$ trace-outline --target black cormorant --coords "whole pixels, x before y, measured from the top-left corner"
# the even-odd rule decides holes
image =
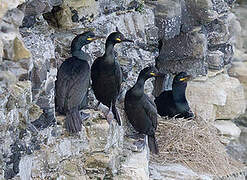
[[[88,88],[90,84],[90,67],[88,63],[90,60],[90,56],[86,53],[81,50],[82,46],[86,45],[97,39],[102,38],[102,37],[97,36],[92,32],[89,31],[76,36],[73,40],[71,44],[71,50],[72,56],[64,61],[60,67],[57,74],[57,79],[55,85],[55,100],[56,110],[61,114],[66,115],[65,126],[68,131],[73,133],[81,130],[81,126],[82,120],[87,118],[89,116],[83,113],[79,114],[79,109],[87,105],[87,96]]]
[[[121,121],[118,112],[116,108],[116,101],[119,94],[122,81],[122,72],[119,63],[115,57],[114,54],[114,45],[118,43],[125,42],[134,42],[131,40],[126,39],[122,33],[118,31],[118,28],[117,31],[110,34],[107,38],[105,46],[105,52],[103,56],[102,57],[98,57],[94,62],[91,68],[92,89],[93,89],[95,95],[97,100],[108,107],[109,109],[108,114],[110,110],[112,110],[114,117],[117,121],[119,125],[121,125]]]
[[[187,85],[187,81],[191,79],[191,76],[184,72],[182,72],[175,76],[175,77],[173,81],[172,88],[172,90],[167,91],[163,91],[156,99],[155,97],[155,102],[157,107],[158,113],[161,116],[165,116],[172,117],[176,116],[178,118],[186,118],[193,117],[194,115],[192,111],[191,111],[187,101],[185,93]]]
[[[127,91],[124,104],[127,117],[130,123],[131,123],[135,130],[142,134],[148,135],[148,142],[149,148],[152,153],[158,154],[158,148],[155,137],[155,133],[157,126],[157,111],[155,103],[144,93],[144,85],[146,80],[150,78],[155,76],[159,76],[158,70],[154,67],[147,67],[142,70],[139,75],[136,83],[132,88]]]

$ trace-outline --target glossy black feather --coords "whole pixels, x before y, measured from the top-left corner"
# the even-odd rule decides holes
[[[120,126],[121,122],[117,111],[115,106],[118,95],[119,95],[122,81],[122,71],[121,71],[119,63],[115,60],[113,64],[109,64],[107,63],[103,60],[103,56],[95,60],[91,68],[91,70],[92,88],[96,97],[96,99],[109,108],[112,106],[114,117],[117,121]]]
[[[79,60],[79,59],[75,57],[70,57],[72,58],[67,59],[60,67],[57,74],[56,89],[56,105],[60,113],[65,114],[69,111],[68,110],[79,106],[82,102],[88,90],[89,85],[90,73],[90,69],[89,64],[85,61]]]
[[[155,102],[157,107],[158,113],[160,116],[164,116],[173,117],[175,116],[179,118],[187,118],[192,117],[194,116],[193,112],[191,112],[189,105],[187,101],[185,93],[187,85],[187,82],[183,81],[179,81],[179,79],[180,79],[187,76],[187,74],[182,72],[175,76],[173,83],[172,90],[167,91],[163,91],[159,96],[155,98]]]
[[[71,44],[72,57],[65,60],[60,67],[57,74],[57,79],[55,83],[55,100],[56,110],[60,113],[66,115],[66,123],[65,121],[66,129],[70,132],[77,132],[81,130],[81,124],[82,120],[79,111],[79,109],[87,106],[87,96],[88,90],[90,83],[90,67],[88,63],[90,56],[86,53],[81,50],[82,46],[90,43],[91,41],[87,40],[89,37],[92,38],[96,36],[91,32],[86,32],[75,37]]]
[[[110,34],[107,39],[106,42],[105,46],[106,46],[104,55],[103,56],[96,59],[93,64],[91,68],[91,70],[92,88],[96,97],[96,99],[109,108],[112,108],[112,111],[114,115],[114,117],[117,121],[120,126],[121,122],[119,114],[116,107],[116,101],[119,95],[122,81],[122,72],[119,63],[115,57],[114,54],[114,46],[116,43],[125,42],[132,42],[129,40],[125,39],[125,37],[118,31]]]
[[[127,91],[125,98],[125,110],[128,120],[134,128],[134,129],[140,133],[148,135],[148,142],[150,150],[153,153],[158,154],[158,147],[155,138],[155,131],[157,128],[157,112],[155,104],[152,101],[144,92],[144,84],[147,79],[151,77],[153,77],[148,74],[154,70],[157,71],[156,69],[148,67],[148,68],[143,69],[139,75],[138,79],[136,83],[132,88]]]

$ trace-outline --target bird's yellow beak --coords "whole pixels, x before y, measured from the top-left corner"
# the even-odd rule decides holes
[[[96,36],[92,38],[92,37],[87,38],[88,41],[93,41],[98,39],[102,39],[106,37],[103,36]]]
[[[183,77],[185,78],[181,78],[180,81],[184,81],[188,79],[188,77]]]
[[[119,38],[117,38],[115,39],[119,42],[123,41]]]
[[[92,41],[94,39],[92,38],[87,38],[88,41]]]
[[[152,72],[149,74],[153,76],[158,76],[158,75]]]
[[[181,82],[185,81],[186,82],[192,79],[192,76],[190,75],[187,76],[179,79]]]

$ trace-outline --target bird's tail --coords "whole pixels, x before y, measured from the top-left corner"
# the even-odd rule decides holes
[[[112,103],[112,112],[114,116],[114,117],[117,121],[118,125],[121,126],[121,122],[119,114],[116,107],[115,103]]]
[[[66,130],[71,133],[75,133],[81,131],[82,127],[81,122],[82,124],[82,120],[80,114],[78,110],[78,108],[74,108],[70,110],[66,113],[65,126]]]
[[[156,140],[155,136],[154,135],[152,136],[149,135],[148,138],[148,145],[151,152],[151,153],[158,154],[159,154],[158,146]]]

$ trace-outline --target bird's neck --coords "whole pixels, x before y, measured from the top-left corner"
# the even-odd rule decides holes
[[[75,57],[76,57],[81,60],[87,60],[91,57],[89,55],[80,49],[78,50],[73,50],[72,52],[72,56]]]
[[[180,107],[183,108],[184,108],[184,105],[187,104],[187,101],[185,93],[187,85],[186,83],[182,84],[179,84],[173,85],[172,90],[173,98],[175,103],[178,109]]]
[[[105,58],[103,59],[109,63],[114,63],[114,46],[115,44],[110,41],[106,41],[105,51],[104,56]]]
[[[144,93],[144,89],[145,79],[138,77],[138,79],[135,85],[133,86],[132,91],[135,96],[142,97],[142,96]]]

